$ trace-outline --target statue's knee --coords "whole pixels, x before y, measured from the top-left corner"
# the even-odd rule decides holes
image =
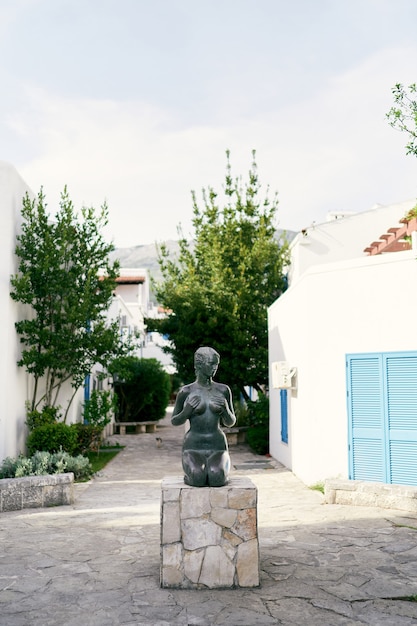
[[[191,486],[200,487],[206,486],[207,482],[207,477],[206,472],[198,471],[187,471],[184,478],[185,483]]]
[[[223,468],[217,467],[211,467],[208,471],[208,482],[209,486],[217,487],[225,485],[227,481],[227,477],[226,473]]]

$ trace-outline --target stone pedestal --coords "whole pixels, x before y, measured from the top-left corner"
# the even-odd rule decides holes
[[[250,479],[242,477],[232,478],[227,486],[221,487],[191,487],[185,484],[182,477],[165,477],[162,482],[161,507],[161,586],[165,588],[184,588],[188,589],[211,588],[259,587],[259,550],[257,528],[257,489]]]

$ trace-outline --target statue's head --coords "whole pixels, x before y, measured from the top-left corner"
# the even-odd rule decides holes
[[[220,360],[220,356],[217,351],[210,347],[201,347],[196,350],[194,357],[194,361],[195,371],[197,372],[203,364],[216,360],[218,365]]]

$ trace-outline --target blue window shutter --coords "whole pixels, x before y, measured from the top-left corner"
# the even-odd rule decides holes
[[[387,391],[386,408],[388,418],[389,440],[389,482],[396,484],[412,485],[417,486],[417,353],[386,353],[384,357],[386,375],[387,379],[386,386]]]
[[[387,474],[384,429],[384,411],[383,388],[382,361],[381,355],[347,355],[347,378],[349,429],[349,474],[351,479],[381,482],[386,482]]]
[[[288,404],[287,389],[280,389],[280,399],[281,421],[281,441],[288,444]]]

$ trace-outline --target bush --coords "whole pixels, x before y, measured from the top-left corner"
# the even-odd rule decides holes
[[[83,412],[83,416],[84,420],[87,424],[95,426],[101,430],[110,422],[111,416],[114,412],[116,407],[115,397],[111,391],[93,390],[91,393],[90,398],[84,403]]]
[[[249,427],[246,436],[247,443],[257,454],[267,454],[269,451],[269,398],[261,393],[256,401],[248,401],[247,419]]]
[[[35,410],[27,412],[27,418],[26,423],[30,431],[41,426],[52,424],[57,422],[61,416],[59,407],[44,406],[42,411]]]
[[[90,450],[98,450],[100,446],[102,438],[102,428],[91,424],[77,423],[72,426],[77,432],[77,443],[76,452],[83,454]]]
[[[234,410],[236,418],[236,427],[247,427],[249,424],[248,418],[249,412],[246,402],[240,400],[234,403]]]
[[[33,455],[38,450],[51,452],[66,451],[69,455],[73,455],[77,449],[78,441],[77,443],[78,432],[74,425],[70,425],[60,422],[43,425],[35,428],[29,435],[27,441],[27,446],[29,455]]]
[[[249,428],[246,434],[246,440],[248,444],[252,449],[252,450],[258,454],[263,455],[267,454],[269,450],[269,429],[265,426],[258,426]]]
[[[14,478],[26,476],[42,475],[73,472],[76,480],[85,479],[92,475],[92,467],[88,459],[80,455],[76,457],[71,456],[67,453],[62,451],[52,454],[45,451],[38,451],[29,458],[22,456],[15,458],[6,458],[0,467],[0,478]]]
[[[114,390],[117,396],[117,417],[119,421],[156,421],[162,419],[165,415],[169,402],[171,390],[171,382],[170,377],[164,370],[160,362],[155,359],[139,359],[135,357],[124,357],[115,360],[110,368],[112,374],[114,378]]]

